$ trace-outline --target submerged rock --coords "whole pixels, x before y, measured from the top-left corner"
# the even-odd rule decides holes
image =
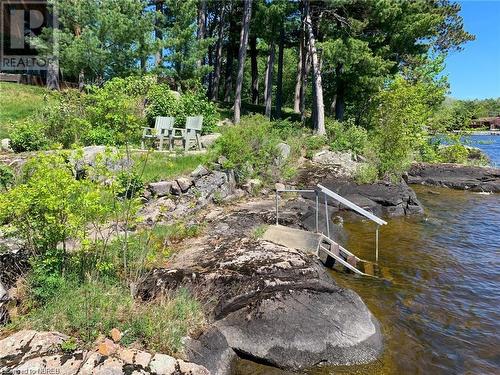
[[[138,295],[144,300],[149,300],[180,287],[188,288],[205,306],[207,315],[212,324],[211,328],[197,340],[188,339],[186,349],[189,359],[206,366],[213,374],[229,374],[229,364],[235,353],[242,357],[288,370],[300,370],[320,364],[350,364],[371,362],[378,357],[382,349],[382,338],[378,323],[355,292],[338,287],[315,256],[249,236],[248,232],[268,219],[248,211],[240,211],[215,221],[209,235],[192,242],[171,261],[167,268],[156,269],[149,273],[138,286]]]
[[[500,168],[481,167],[452,164],[435,164],[419,163],[412,165],[408,173],[407,180],[408,184],[417,184],[439,186],[462,190],[470,190],[476,192],[491,192],[500,193]]]

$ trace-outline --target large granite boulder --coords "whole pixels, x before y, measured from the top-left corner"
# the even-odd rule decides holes
[[[229,364],[221,367],[220,363],[229,363],[234,354],[259,362],[290,370],[300,370],[320,364],[347,364],[364,363],[376,360],[382,349],[382,338],[378,323],[356,293],[337,286],[326,270],[313,255],[262,240],[251,234],[255,227],[268,220],[266,216],[259,218],[255,211],[239,212],[222,217],[214,217],[212,225],[207,236],[194,240],[169,263],[168,267],[152,270],[138,286],[138,296],[145,300],[151,300],[160,295],[181,287],[188,289],[200,299],[205,307],[212,328],[197,340],[188,340],[187,352],[190,359],[206,367],[214,374],[229,374]]]
[[[407,182],[410,184],[417,184],[439,186],[462,190],[468,190],[476,192],[500,192],[500,168],[483,167],[452,164],[437,164],[420,163],[412,165],[407,176]]]

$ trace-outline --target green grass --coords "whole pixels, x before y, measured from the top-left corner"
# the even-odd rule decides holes
[[[134,344],[149,350],[172,354],[181,352],[183,347],[182,338],[191,333],[197,333],[205,324],[204,315],[200,304],[185,290],[181,289],[169,297],[163,297],[149,303],[142,303],[133,299],[128,288],[118,283],[103,281],[90,280],[81,284],[67,278],[65,283],[56,291],[53,298],[47,301],[45,305],[33,310],[26,316],[14,318],[13,322],[5,329],[18,329],[27,328],[39,330],[55,330],[77,338],[90,345],[100,335],[109,335],[111,328],[118,328],[124,335],[121,342],[126,345]]]
[[[46,89],[41,87],[1,82],[0,85],[0,101],[1,105],[0,112],[0,138],[8,137],[12,123],[25,119],[44,106],[47,100],[50,100],[50,94]]]
[[[148,154],[140,153],[133,154],[132,157],[138,173],[141,177],[144,183],[154,182],[171,179],[183,175],[188,174],[194,170],[198,165],[207,163],[207,156],[203,154],[199,155],[183,155],[175,156],[163,153],[157,153],[153,152]]]

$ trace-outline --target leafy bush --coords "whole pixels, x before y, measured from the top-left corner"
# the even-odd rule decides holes
[[[244,117],[239,125],[226,128],[220,138],[218,138],[214,146],[214,151],[216,155],[222,155],[226,158],[225,167],[235,169],[240,180],[256,176],[265,179],[279,174],[280,166],[276,165],[275,161],[279,155],[279,151],[277,145],[280,141],[280,137],[273,128],[271,123],[268,119],[261,115],[253,115],[255,116]]]
[[[34,151],[41,150],[47,147],[49,143],[49,141],[45,135],[45,126],[42,124],[33,120],[28,120],[16,124],[13,129],[10,135],[11,137],[11,147],[16,152]]]
[[[427,142],[427,133],[424,127],[431,115],[434,106],[443,99],[444,89],[433,82],[414,82],[406,81],[402,76],[398,76],[384,91],[380,92],[375,101],[376,105],[372,114],[373,140],[372,151],[376,156],[376,161],[380,176],[399,178],[415,158],[420,147]]]
[[[218,119],[219,119],[217,109],[214,104],[207,100],[205,96],[201,91],[193,92],[188,92],[181,95],[170,90],[168,86],[164,84],[160,84],[151,88],[148,95],[147,100],[146,114],[150,124],[153,124],[155,116],[168,116],[175,117],[175,123],[177,127],[184,127],[187,116],[203,115],[203,126],[202,133],[204,134],[213,132],[216,128]]]
[[[72,237],[77,237],[85,227],[88,222],[104,212],[105,207],[101,199],[101,187],[90,180],[75,180],[70,167],[66,162],[66,157],[61,154],[49,154],[47,155],[39,155],[34,159],[29,160],[24,167],[24,182],[0,195],[0,222],[9,222],[17,231],[19,236],[26,240],[34,253],[44,254],[57,248],[58,244],[63,242]]]
[[[376,166],[371,164],[363,164],[356,170],[355,177],[356,182],[360,183],[361,184],[369,184],[374,182],[377,181],[378,177],[378,171]]]
[[[314,154],[318,151],[328,143],[328,138],[325,136],[314,135],[312,136],[306,137],[305,142],[304,140],[304,145],[306,149],[306,157],[308,158],[312,158]]]
[[[440,161],[450,163],[455,163],[464,164],[467,162],[469,154],[467,147],[459,143],[455,143],[457,144],[448,145],[440,148],[439,153]]]
[[[338,151],[350,151],[357,155],[365,153],[368,143],[368,132],[364,128],[354,125],[351,120],[343,123],[336,121],[328,121],[326,125],[328,135],[331,140],[330,145],[330,149]]]
[[[5,190],[7,190],[9,186],[13,185],[14,179],[14,174],[12,170],[7,166],[3,164],[0,164],[0,188],[2,188]]]

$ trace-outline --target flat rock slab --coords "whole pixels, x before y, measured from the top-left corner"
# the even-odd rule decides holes
[[[500,193],[500,168],[496,168],[468,166],[453,164],[434,164],[420,163],[412,165],[408,173],[407,180],[408,184],[417,184],[446,187],[461,190],[468,190],[476,192],[489,192]]]

